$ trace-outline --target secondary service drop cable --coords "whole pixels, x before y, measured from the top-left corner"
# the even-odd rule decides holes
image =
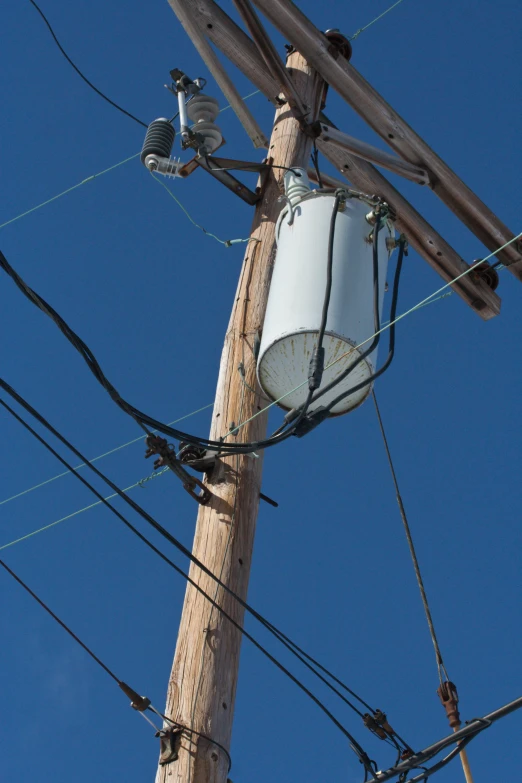
[[[149,427],[157,430],[174,438],[226,454],[242,454],[275,445],[289,438],[294,432],[295,422],[289,430],[265,440],[240,444],[230,443],[224,440],[216,441],[186,433],[168,426],[142,412],[124,400],[105,375],[91,350],[81,338],[73,331],[59,314],[21,278],[0,251],[0,266],[14,281],[17,286],[28,299],[51,319],[80,354],[97,380],[105,389],[114,401],[122,410],[133,418],[145,432],[149,433]]]
[[[93,465],[88,464],[89,468],[105,481],[113,489],[156,530],[228,593],[251,614],[257,619],[297,657],[307,665],[291,646],[300,649],[297,645],[285,643],[286,636],[278,630],[216,577],[213,573],[173,536],[166,530],[134,501],[123,494],[120,489]],[[352,747],[365,766],[370,761],[361,747],[346,729],[313,693],[231,617],[216,603],[216,608],[247,638],[286,675],[305,692],[349,739]],[[78,473],[74,473],[77,479],[90,489],[96,497],[154,552],[196,588],[211,604],[215,604],[212,598],[189,576],[141,533]],[[0,379],[0,384],[13,398],[81,459],[85,461],[83,455],[73,446],[4,381]],[[1,399],[0,404],[6,409],[70,471],[71,467],[54,449]],[[312,668],[308,666],[311,671],[324,682],[324,678]],[[339,695],[335,688],[326,682],[327,685]],[[345,702],[355,708],[340,695]]]

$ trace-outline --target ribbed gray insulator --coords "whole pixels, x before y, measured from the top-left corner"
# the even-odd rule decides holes
[[[145,138],[140,157],[142,163],[144,163],[147,156],[152,154],[160,157],[169,158],[171,153],[175,136],[175,129],[167,118],[160,118],[153,121],[148,127]]]

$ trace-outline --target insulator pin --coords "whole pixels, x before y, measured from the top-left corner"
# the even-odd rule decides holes
[[[140,156],[141,162],[145,164],[146,156],[153,155],[162,158],[170,158],[175,136],[175,129],[167,118],[160,118],[153,121],[148,127]]]

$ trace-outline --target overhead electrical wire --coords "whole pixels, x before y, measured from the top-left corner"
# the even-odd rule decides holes
[[[1,501],[0,506],[12,501],[68,475],[72,472],[67,470],[52,477],[44,481],[30,487]],[[131,440],[88,460],[89,463],[93,463],[113,454],[129,446],[143,441],[143,435]],[[169,422],[169,426],[187,419],[212,407],[215,404],[212,402],[190,413]],[[73,472],[85,468],[87,463],[81,463],[73,468]],[[141,485],[139,481],[135,486]]]
[[[14,540],[0,546],[0,551],[4,550],[31,538],[79,515],[100,505],[103,502],[99,500],[89,505],[83,507],[70,514],[67,515]],[[126,493],[138,487],[144,488],[148,482],[166,473],[170,469],[166,467],[161,470],[156,471],[149,475],[141,479],[137,482],[121,490],[122,492]],[[105,497],[104,500],[110,500],[118,497],[117,492]],[[70,472],[68,471],[61,475],[66,475]]]
[[[169,427],[140,411],[123,399],[104,374],[93,353],[81,338],[73,331],[59,314],[48,303],[26,284],[11,266],[0,250],[0,267],[9,274],[19,288],[28,299],[52,319],[66,337],[81,355],[98,381],[106,390],[116,404],[136,421],[145,432],[150,433],[149,427],[154,428],[177,439],[205,447],[226,454],[250,453],[257,449],[272,446],[285,440],[290,437],[306,411],[305,407],[290,429],[269,439],[238,445],[223,440],[216,441],[194,436],[176,429]]]
[[[58,48],[67,61],[86,84],[97,94],[104,100],[119,111],[143,127],[148,128],[147,124],[123,108],[112,100],[94,85],[82,72],[71,59],[60,43],[49,21],[35,0],[29,0],[41,17],[49,30]]]
[[[149,710],[165,720],[191,734],[197,735],[205,739],[223,751],[228,759],[230,772],[231,766],[231,759],[229,753],[224,746],[207,735],[175,722],[156,710],[146,697],[141,697],[116,675],[92,650],[89,646],[78,637],[72,630],[4,561],[0,559],[0,565],[55,621],[59,626],[63,628],[80,647],[114,680],[127,696],[137,697],[137,704],[133,701],[132,705],[143,715],[145,710]],[[156,726],[152,724],[156,730]]]
[[[395,3],[363,27],[357,30],[349,39],[351,41],[355,40],[359,35],[382,18],[401,3],[404,1],[402,0],[397,0]]]
[[[370,760],[363,749],[351,734],[315,694],[311,691],[232,617],[193,579],[159,549],[102,496],[91,484],[78,473],[73,474],[83,484],[130,530],[165,562],[185,579],[213,605],[222,615],[278,668],[298,686],[327,716],[348,739],[352,748],[368,771],[372,771]],[[332,685],[307,663],[297,651],[299,647],[216,577],[207,567],[139,505],[125,494],[111,481],[92,464],[88,467],[118,493],[139,515],[231,596],[258,621],[313,673],[326,684],[350,706],[357,711]],[[85,460],[82,454],[13,389],[1,378],[0,386],[79,458]],[[1,398],[0,405],[5,409],[69,470],[73,469],[60,454]],[[312,658],[302,651],[303,657]]]

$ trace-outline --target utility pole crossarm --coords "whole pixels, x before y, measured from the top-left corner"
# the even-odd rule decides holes
[[[253,0],[258,7],[269,20],[341,96],[404,160],[428,170],[433,190],[441,199],[490,251],[494,251],[514,238],[513,234],[502,222],[380,95],[345,58],[340,57],[336,59],[328,40],[290,0]],[[518,279],[522,281],[522,244],[518,242],[510,245],[499,253],[498,257]]]
[[[395,223],[397,230],[405,234],[410,244],[432,267],[447,282],[455,278],[469,266],[454,249],[423,217],[379,171],[369,163],[346,152],[328,142],[318,140],[317,145],[319,150],[352,185],[363,192],[379,195],[391,206],[396,217]],[[478,277],[474,279],[468,274],[453,284],[452,288],[482,319],[487,320],[499,314],[500,310],[500,300],[496,293],[482,280]]]
[[[373,165],[329,143],[318,140],[317,147],[350,182],[356,189],[382,197],[399,217],[397,226],[407,237],[410,244],[446,282],[458,276],[468,266],[462,258]],[[274,102],[281,87],[273,78],[255,44],[241,28],[212,0],[184,0],[184,4],[206,29],[209,38],[244,74],[268,98]],[[486,321],[500,313],[500,298],[484,282],[467,275],[454,286],[455,292]]]
[[[190,583],[186,592],[176,650],[168,690],[166,715],[184,728],[177,758],[158,768],[156,783],[226,783],[242,634]],[[254,350],[256,334],[262,329],[274,256],[275,225],[282,205],[278,203],[286,167],[307,167],[313,139],[303,133],[297,115],[285,104],[276,113],[269,151],[272,166],[264,193],[256,206],[252,229],[243,264],[222,354],[210,435],[215,441],[222,437],[251,442],[264,439],[266,433],[267,413],[262,413],[263,399],[256,380]],[[193,550],[194,555],[239,597],[246,601],[261,483],[263,457],[249,454],[219,457],[206,483],[212,494],[209,505],[199,507]],[[296,90],[307,110],[306,122],[314,122],[319,115],[325,84],[298,53],[289,57],[288,66]],[[243,609],[230,594],[216,587],[216,582],[192,563],[189,576],[237,623],[243,624]],[[246,422],[236,437],[231,432],[239,422]]]

